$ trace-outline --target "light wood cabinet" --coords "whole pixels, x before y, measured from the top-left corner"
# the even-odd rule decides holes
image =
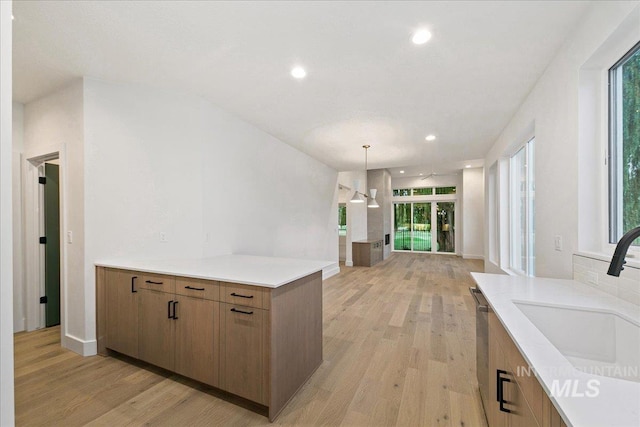
[[[266,405],[264,377],[265,363],[264,365],[266,321],[266,311],[261,309],[224,303],[222,307],[222,334],[220,367],[221,375],[221,387],[229,392],[256,402]]]
[[[108,349],[121,352],[260,404],[268,409],[269,420],[273,421],[293,396],[322,363],[322,273],[318,271],[273,289],[264,287],[154,274],[138,274],[134,281],[136,292],[131,296],[130,280],[136,273],[122,270],[117,275],[104,267],[98,267],[96,272],[97,282],[97,332],[99,354],[108,355]],[[120,300],[126,300],[126,309],[113,309],[123,305]],[[118,345],[121,341],[129,344]]]
[[[142,275],[134,272],[111,269],[107,269],[104,274],[107,285],[105,290],[106,346],[111,349],[132,357],[138,358],[138,285]]]
[[[219,387],[219,366],[218,362],[219,348],[219,302],[198,298],[177,295],[175,309],[175,367],[175,372],[185,376],[215,387]]]
[[[139,294],[139,359],[168,370],[173,370],[174,366],[174,341],[175,329],[173,315],[173,309],[174,295],[172,294],[145,289],[140,289]]]
[[[489,314],[489,403],[487,407],[487,419],[490,427],[566,427],[557,411],[541,386],[534,374],[494,313],[490,309]],[[502,409],[500,403],[501,398],[503,402]]]
[[[367,240],[365,241],[360,241],[352,242],[352,250],[353,266],[363,266],[370,267],[382,261],[383,259],[383,240]]]

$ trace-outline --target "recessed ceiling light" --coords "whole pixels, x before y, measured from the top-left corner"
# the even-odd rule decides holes
[[[432,134],[429,135],[425,137],[427,138],[424,138],[428,141],[434,141],[436,138],[436,136]]]
[[[15,19],[15,18],[13,14],[11,16],[12,21],[13,20]]]
[[[420,173],[419,176],[423,176],[423,173]]]
[[[399,173],[403,174],[406,172],[404,170],[400,170]]]
[[[291,70],[291,74],[294,78],[299,79],[301,79],[305,77],[306,76],[306,72],[305,69],[299,66],[296,66]]]
[[[425,29],[420,29],[415,32],[412,38],[412,42],[417,45],[421,45],[429,41],[432,36],[431,32]]]
[[[471,166],[472,165],[468,164],[464,167],[469,168],[471,168]]]

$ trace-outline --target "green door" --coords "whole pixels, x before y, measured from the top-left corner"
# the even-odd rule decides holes
[[[45,174],[46,180],[44,186],[44,219],[46,243],[45,246],[45,293],[47,300],[45,307],[46,327],[50,327],[60,324],[60,242],[59,175],[59,165],[45,163]]]

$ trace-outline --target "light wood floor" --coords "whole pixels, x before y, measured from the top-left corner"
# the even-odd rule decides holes
[[[274,425],[383,426],[485,426],[486,422],[481,408],[475,373],[475,307],[467,288],[474,285],[468,271],[481,271],[483,263],[450,256],[396,253],[383,263],[371,268],[343,268],[340,274],[324,282],[324,362],[310,380],[283,411]],[[15,335],[16,423],[20,426],[88,425],[103,426],[146,425],[181,426],[249,426],[270,424],[266,418],[216,397],[207,387],[130,359],[94,356],[83,358],[59,346],[59,327],[40,331]]]

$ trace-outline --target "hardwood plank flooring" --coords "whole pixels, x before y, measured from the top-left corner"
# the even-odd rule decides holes
[[[324,361],[310,380],[292,400],[273,425],[361,426],[487,426],[478,392],[475,370],[475,306],[467,288],[473,284],[469,271],[482,271],[482,262],[451,256],[396,253],[375,267],[342,267],[340,274],[324,282]],[[226,396],[204,385],[125,357],[82,357],[60,347],[59,338],[60,331],[58,327],[29,333],[15,334],[16,425],[21,426],[132,426],[143,425],[166,426],[250,426],[269,425],[268,418],[224,400]]]

